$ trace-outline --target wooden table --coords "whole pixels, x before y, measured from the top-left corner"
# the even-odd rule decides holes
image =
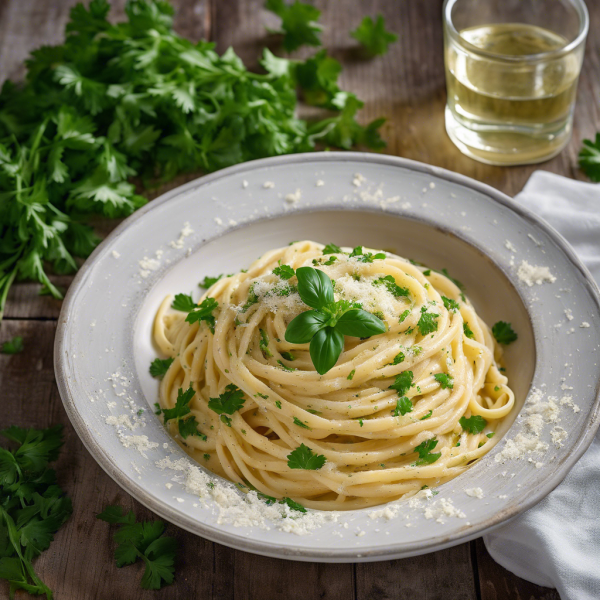
[[[118,503],[133,510],[140,518],[152,518],[152,514],[126,494],[102,471],[82,445],[68,422],[54,380],[52,349],[60,302],[38,295],[39,284],[21,283],[12,288],[0,334],[0,340],[23,335],[26,351],[16,356],[0,355],[1,426],[16,425],[42,427],[63,422],[67,441],[56,466],[60,482],[73,500],[74,514],[36,564],[38,573],[54,591],[57,600],[176,598],[180,599],[275,600],[374,600],[407,598],[457,600],[558,600],[557,592],[529,584],[495,564],[480,539],[441,552],[403,560],[361,564],[325,564],[292,562],[260,557],[216,545],[170,525],[169,532],[177,538],[182,549],[175,583],[158,593],[140,590],[140,566],[118,569],[112,556],[113,546],[108,526],[94,518],[107,503]],[[520,190],[536,167],[501,168],[482,165],[463,156],[450,142],[444,131],[443,110],[445,99],[441,15],[442,0],[324,0],[316,3],[323,11],[325,45],[344,65],[342,85],[367,102],[361,115],[366,121],[384,114],[389,120],[384,130],[388,153],[455,170],[513,195]],[[262,9],[263,0],[177,0],[176,30],[192,39],[207,38],[216,41],[219,52],[231,45],[247,64],[255,64],[261,47],[267,42],[264,25],[277,25],[277,19]],[[23,77],[23,61],[32,48],[61,41],[68,12],[76,0],[0,0],[0,80]],[[599,127],[600,67],[599,60],[600,2],[590,1],[591,23],[576,112],[573,140],[559,156],[540,168],[580,179],[576,157],[583,138],[592,136]],[[387,56],[368,62],[356,60],[349,32],[364,15],[385,14],[389,28],[401,35]],[[113,16],[122,18],[124,0],[113,1]],[[69,277],[54,277],[55,282],[65,287],[70,281]],[[0,582],[0,597],[8,597],[7,587]],[[115,223],[100,227],[105,234]]]

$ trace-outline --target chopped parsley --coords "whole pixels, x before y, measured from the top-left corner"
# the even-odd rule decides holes
[[[401,350],[394,358],[391,364],[394,365],[400,364],[400,363],[404,362],[405,358],[405,355]]]
[[[503,321],[499,321],[493,325],[492,329],[492,333],[498,343],[505,345],[511,344],[518,339],[518,335],[516,333],[512,328],[511,324]]]
[[[391,385],[390,388],[396,390],[399,397],[404,396],[413,384],[413,371],[405,371],[396,376],[395,383]]]
[[[459,305],[456,301],[445,296],[442,296],[442,300],[445,308],[449,311],[451,310],[455,311],[459,310]]]
[[[245,313],[250,307],[259,302],[259,299],[257,295],[254,290],[254,284],[252,284],[250,288],[248,293],[248,297],[246,303],[242,307],[241,312]]]
[[[434,378],[440,385],[441,389],[453,389],[454,380],[452,376],[448,374],[444,373],[438,373],[434,374]]]
[[[284,364],[281,360],[277,360],[277,362],[284,370],[288,372],[292,372],[296,370],[294,367],[290,367]]]
[[[421,315],[419,320],[417,326],[421,335],[426,335],[434,332],[438,330],[438,326],[437,319],[440,315],[433,313],[427,313],[427,307],[423,306],[421,309]]]
[[[445,268],[441,270],[441,273],[451,281],[458,287],[461,292],[460,296],[463,302],[466,302],[466,299],[464,293],[466,289],[463,283],[449,275],[449,274],[446,268]]]
[[[281,401],[277,400],[276,402],[275,400],[275,404],[278,409],[281,409],[282,407]]]
[[[259,332],[261,338],[259,342],[259,347],[266,359],[273,356],[272,352],[268,349],[269,342],[269,338],[267,333],[264,329],[260,329]]]
[[[416,465],[422,465],[431,464],[437,461],[441,457],[441,453],[430,453],[438,445],[438,439],[432,438],[423,442],[414,448],[414,451],[419,454],[419,459],[417,460]]]
[[[405,396],[403,396],[397,399],[396,406],[391,414],[394,416],[404,415],[413,411],[413,405],[409,398]]]
[[[263,394],[259,392],[255,395],[257,396],[264,399],[268,399],[270,397],[267,395]]]
[[[310,429],[310,428],[307,424],[302,422],[301,420],[296,417],[293,418],[293,423],[298,426],[305,429]]]
[[[364,253],[362,246],[356,246],[353,250],[349,257],[356,257],[359,262],[368,263],[373,263],[374,260],[382,260],[386,258],[386,253],[378,253],[374,254],[369,252],[370,253]]]
[[[197,308],[197,304],[193,300],[191,296],[186,294],[181,293],[175,295],[174,299],[171,306],[175,310],[183,312],[189,312]]]
[[[233,384],[228,384],[225,389],[225,391],[216,398],[209,398],[208,407],[219,415],[222,422],[229,427],[231,427],[231,418],[226,415],[231,415],[243,407],[245,400],[243,391]]]
[[[16,336],[9,340],[4,342],[0,348],[0,352],[13,355],[22,352],[24,349],[23,338],[20,336]]]
[[[144,522],[136,522],[132,510],[126,514],[120,506],[108,506],[96,517],[110,524],[117,524],[121,526],[114,536],[117,546],[115,550],[115,556],[117,567],[134,564],[140,557],[145,564],[145,571],[141,580],[141,587],[145,589],[159,589],[165,584],[171,584],[174,579],[174,564],[177,553],[177,540],[172,537],[164,536],[165,524],[160,520]]]
[[[289,352],[281,352],[281,354],[282,358],[288,361],[294,361],[295,359],[295,357]]]
[[[327,244],[323,249],[322,253],[325,255],[337,253],[342,253],[342,251],[340,247],[334,244]]]
[[[495,432],[491,432],[487,434],[486,433],[486,437],[490,438],[490,440],[493,436],[494,438]]]
[[[420,418],[420,420],[424,420],[429,419],[432,415],[432,410],[430,410],[427,414]]]
[[[288,462],[288,467],[291,469],[318,470],[323,467],[326,461],[326,457],[313,452],[310,448],[303,444],[294,450],[287,456]]]
[[[349,374],[347,377],[347,380],[352,380],[355,374],[356,369],[353,369]]]
[[[408,309],[407,309],[400,315],[399,319],[399,323],[401,323],[410,315],[411,311]]]
[[[409,297],[409,292],[408,288],[403,288],[397,285],[392,275],[388,275],[373,281],[374,286],[384,285],[390,293],[396,297]]]
[[[171,358],[163,359],[156,358],[150,365],[149,371],[152,376],[157,378],[162,379],[175,359]]]
[[[178,428],[179,433],[184,440],[190,435],[199,437],[206,441],[207,437],[198,430],[198,424],[194,415],[190,415],[191,410],[189,405],[194,396],[195,392],[191,384],[185,392],[179,387],[175,407],[170,409],[162,409],[165,424],[171,420],[175,420]]]
[[[463,329],[464,333],[467,338],[474,339],[474,333],[470,328],[468,322],[464,322],[463,325]]]
[[[432,270],[428,269],[424,271],[423,270],[423,275],[427,277],[431,275],[431,271]]]
[[[472,434],[480,433],[487,426],[487,422],[484,418],[479,415],[474,415],[468,418],[463,416],[459,420],[461,427],[466,431]]]
[[[218,281],[222,278],[225,277],[230,277],[233,275],[227,275],[221,274],[215,277],[206,276],[198,285],[201,288],[207,289],[211,287]]]
[[[218,302],[213,298],[205,298],[200,305],[195,307],[186,317],[185,321],[192,324],[196,322],[201,323],[199,322],[205,321],[214,334],[215,318],[212,313],[218,306]]]
[[[273,269],[273,273],[279,277],[284,280],[288,280],[295,276],[295,270],[291,266],[287,265],[281,265]]]

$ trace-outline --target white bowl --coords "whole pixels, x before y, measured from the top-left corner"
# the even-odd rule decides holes
[[[313,153],[250,162],[198,179],[151,202],[120,225],[99,247],[80,270],[65,299],[56,335],[55,368],[59,389],[67,412],[82,441],[105,471],[131,495],[164,518],[205,538],[247,551],[282,558],[339,562],[393,559],[437,550],[475,538],[528,509],[557,486],[594,438],[600,415],[598,352],[600,345],[600,294],[590,275],[562,237],[541,220],[496,190],[459,175],[403,159],[361,153]],[[151,325],[156,309],[166,294],[198,290],[197,284],[204,276],[239,271],[265,251],[302,238],[348,246],[362,245],[389,250],[439,269],[444,268],[465,284],[468,295],[485,322],[511,321],[520,338],[506,350],[507,373],[521,411],[531,389],[538,388],[546,398],[556,397],[557,413],[549,412],[539,440],[548,449],[506,461],[506,441],[531,433],[523,416],[504,423],[496,446],[467,472],[438,488],[439,494],[386,512],[369,509],[344,512],[302,536],[282,530],[280,523],[265,523],[266,528],[219,523],[223,514],[213,500],[199,501],[182,479],[183,471],[160,468],[158,461],[188,459],[149,409],[157,399],[158,383],[148,374],[148,365],[157,354],[151,342]],[[530,286],[516,273],[522,261],[549,268],[556,281]],[[146,407],[135,430],[128,429],[140,407]],[[465,493],[473,488],[482,488],[483,499]]]

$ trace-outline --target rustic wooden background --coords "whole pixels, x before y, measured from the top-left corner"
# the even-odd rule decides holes
[[[418,598],[422,600],[558,600],[557,592],[527,583],[497,565],[487,553],[481,539],[433,554],[403,560],[363,564],[325,564],[292,562],[260,557],[216,545],[170,525],[169,533],[176,536],[182,548],[175,584],[155,593],[139,588],[140,566],[117,569],[112,556],[113,546],[108,526],[94,517],[107,503],[119,503],[134,510],[139,517],[152,518],[152,514],[122,491],[96,464],[69,425],[54,380],[52,349],[60,302],[38,295],[38,284],[24,283],[13,286],[0,332],[0,342],[18,334],[24,337],[26,352],[13,356],[0,355],[0,388],[2,392],[1,427],[11,425],[45,427],[59,422],[65,425],[66,443],[57,466],[60,481],[73,500],[74,514],[36,564],[37,572],[54,591],[56,600],[110,599],[115,600],[160,599],[295,600],[372,600]],[[482,165],[463,156],[448,140],[442,123],[445,97],[440,0],[324,0],[315,3],[323,10],[324,42],[334,56],[345,64],[341,84],[367,102],[361,115],[366,121],[384,114],[389,120],[384,132],[388,145],[386,152],[451,169],[485,182],[511,195],[518,192],[536,167],[499,168]],[[262,9],[263,0],[177,0],[176,30],[192,39],[206,38],[216,41],[219,52],[231,45],[247,64],[255,64],[261,47],[274,41],[266,35],[265,25],[276,26],[277,19]],[[23,61],[32,48],[61,41],[68,13],[75,0],[0,0],[0,81],[23,77]],[[591,23],[576,112],[573,140],[559,156],[540,167],[578,179],[577,156],[582,138],[591,137],[600,126],[600,66],[599,62],[600,2],[590,0]],[[365,62],[357,57],[354,41],[347,34],[365,16],[383,12],[389,27],[401,36],[386,56]],[[122,18],[124,0],[113,0],[113,17]],[[57,284],[67,287],[70,277],[55,277]],[[8,588],[0,582],[0,597],[8,598]],[[114,225],[100,224],[105,233]]]

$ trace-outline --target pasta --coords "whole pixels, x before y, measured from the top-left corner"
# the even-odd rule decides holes
[[[173,359],[160,385],[160,406],[170,432],[190,456],[217,474],[268,497],[289,499],[313,509],[332,510],[355,509],[382,504],[455,478],[494,446],[496,426],[510,413],[516,399],[501,370],[501,349],[454,279],[394,255],[358,248],[351,252],[306,240],[267,252],[243,272],[217,280],[204,296],[215,307],[206,317],[186,319],[186,310],[171,310],[172,297],[167,297],[156,314],[153,338],[163,354]],[[335,301],[346,300],[384,321],[387,331],[364,339],[345,335],[342,352],[334,366],[321,376],[315,369],[308,344],[287,343],[286,328],[297,315],[309,309],[300,296],[295,271],[304,265],[325,272],[333,282]],[[184,417],[168,418],[170,409],[184,406],[182,393],[191,388],[185,416],[196,427],[181,429]],[[198,316],[206,302],[187,311]]]

